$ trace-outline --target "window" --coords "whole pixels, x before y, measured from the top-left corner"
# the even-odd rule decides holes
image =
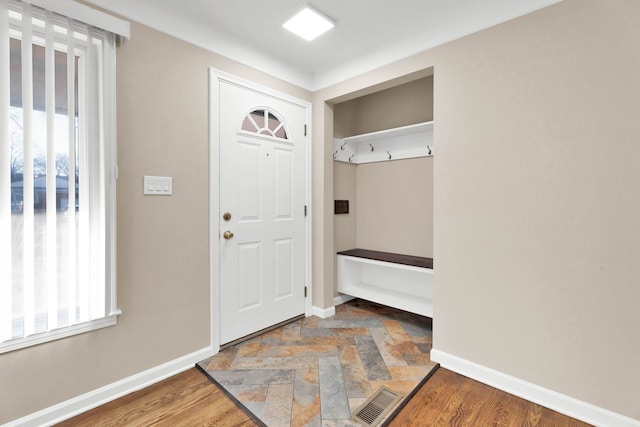
[[[266,109],[256,109],[247,114],[244,119],[240,130],[250,133],[269,136],[275,138],[287,140],[288,139],[284,124],[274,113]]]
[[[68,18],[21,1],[0,0],[0,353],[114,324],[117,316],[115,283],[115,34]]]

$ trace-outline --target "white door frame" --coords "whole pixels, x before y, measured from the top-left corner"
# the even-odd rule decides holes
[[[312,168],[311,157],[311,133],[312,107],[311,103],[237,77],[214,68],[209,68],[209,226],[210,230],[209,239],[210,261],[210,310],[211,344],[214,354],[218,353],[220,349],[220,306],[221,302],[220,295],[220,248],[219,244],[220,234],[220,181],[219,177],[220,165],[220,126],[219,122],[220,114],[220,98],[219,83],[223,81],[287,101],[302,106],[305,110],[305,119],[307,130],[304,142],[306,149],[305,203],[307,207],[307,213],[305,227],[305,284],[307,288],[307,296],[305,300],[305,316],[311,315],[312,307],[312,276],[311,271],[312,249],[312,226],[311,187]]]

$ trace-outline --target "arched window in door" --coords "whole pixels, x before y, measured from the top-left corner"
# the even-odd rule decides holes
[[[259,135],[268,136],[279,139],[288,140],[288,137],[284,122],[278,118],[274,112],[262,107],[250,112],[244,119],[241,128],[242,131]]]

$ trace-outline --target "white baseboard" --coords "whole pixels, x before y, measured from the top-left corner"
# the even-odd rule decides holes
[[[184,356],[97,389],[8,423],[4,427],[23,426],[42,426],[55,424],[128,394],[148,386],[193,367],[196,363],[212,355],[214,351],[209,347]]]
[[[330,307],[326,309],[322,309],[318,307],[314,306],[313,306],[311,311],[313,316],[314,315],[322,319],[325,319],[334,315],[335,313],[335,307]]]
[[[571,417],[596,426],[617,427],[640,427],[640,420],[636,420],[600,407],[590,404],[568,396],[486,367],[436,349],[432,349],[430,354],[432,360],[439,363],[442,367],[540,405]]]
[[[314,315],[323,319],[325,319],[334,315],[335,315],[335,307],[342,304],[355,298],[355,297],[348,295],[341,294],[335,297],[333,302],[334,306],[326,309],[322,309],[316,306],[312,306],[311,311],[311,315]]]

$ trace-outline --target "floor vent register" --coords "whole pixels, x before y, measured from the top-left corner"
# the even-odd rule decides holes
[[[384,418],[402,398],[403,396],[385,387],[381,387],[366,400],[365,402],[352,412],[352,419],[367,426],[377,426],[382,422]]]

